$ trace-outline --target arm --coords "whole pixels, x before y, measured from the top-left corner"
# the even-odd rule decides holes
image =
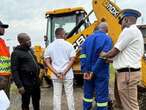
[[[18,68],[19,68],[19,59],[18,54],[17,56],[15,52],[13,52],[11,56],[11,66],[12,76],[17,87],[18,88],[19,88],[23,87],[22,83],[20,79]]]
[[[45,50],[44,55],[45,61],[45,65],[52,71],[54,75],[58,77],[58,73],[54,67],[52,65],[52,58],[51,60],[52,53],[51,55],[52,51],[52,48],[50,44]]]
[[[86,52],[86,47],[85,43],[86,45],[86,41],[81,45],[80,50],[80,58],[81,72],[83,73],[87,72],[86,61],[87,57]]]
[[[111,58],[115,57],[119,52],[124,50],[129,44],[132,40],[133,42],[133,36],[131,30],[130,30],[127,28],[123,30],[120,35],[118,40],[114,46],[111,50],[112,51],[110,51],[106,53],[104,53],[104,52],[100,54],[102,57]]]
[[[45,63],[46,65],[53,73],[54,74],[58,77],[57,73],[58,75],[58,73],[55,68],[51,65],[51,58],[49,57],[47,58],[45,58]]]
[[[75,60],[75,57],[71,57],[67,67],[65,69],[63,73],[63,75],[64,77],[71,68]]]
[[[106,62],[108,63],[112,63],[112,60],[109,58],[112,58],[119,53],[114,51],[116,50],[113,51],[112,46],[112,39],[109,37],[107,38],[102,51],[100,54],[105,54],[104,58],[105,56],[107,58]],[[106,53],[107,53],[107,54],[106,55]]]
[[[71,45],[69,45],[68,55],[69,57],[69,61],[67,66],[64,70],[63,73],[63,75],[64,77],[71,68],[75,60],[76,54],[74,47]]]
[[[42,64],[43,58],[41,55],[40,59],[37,59],[37,56],[36,56],[34,51],[31,47],[30,51],[34,58],[36,62],[39,67],[39,69],[44,69],[44,65]],[[38,60],[39,60],[39,61],[38,62]]]
[[[101,57],[106,58],[113,58],[114,57],[120,52],[117,48],[113,47],[110,51],[106,53],[107,52],[101,52],[100,55]]]
[[[86,41],[81,45],[80,52],[80,59],[81,71],[83,74],[83,79],[87,80],[91,80],[93,75],[93,73],[89,72],[87,66],[87,62],[86,64],[87,60],[86,62],[87,58],[86,49]]]

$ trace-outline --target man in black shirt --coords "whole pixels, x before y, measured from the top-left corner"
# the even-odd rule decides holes
[[[39,74],[39,66],[35,57],[33,53],[33,52],[30,47],[31,47],[31,41],[29,36],[25,33],[20,33],[17,38],[20,45],[15,48],[11,56],[11,63],[12,75],[16,85],[18,89],[20,94],[22,95],[22,110],[29,110],[30,97],[32,97],[32,101],[34,110],[40,110],[39,106],[40,96],[40,91]]]

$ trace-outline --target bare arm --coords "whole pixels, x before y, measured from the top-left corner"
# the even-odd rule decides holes
[[[53,66],[51,64],[51,58],[45,58],[45,63],[47,66],[53,73],[54,74],[57,76],[57,72]]]
[[[63,73],[64,77],[67,73],[71,68],[75,60],[75,57],[71,57],[67,67],[65,69]]]
[[[109,51],[105,57],[110,58],[112,58],[116,56],[120,51],[116,48],[112,48],[111,51]]]
[[[120,51],[116,48],[115,47],[113,48],[108,52],[106,54],[105,52],[101,52],[100,56],[103,57],[108,58],[112,58],[116,56]]]

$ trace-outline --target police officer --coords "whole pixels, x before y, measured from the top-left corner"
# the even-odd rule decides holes
[[[83,106],[83,110],[90,110],[92,107],[93,97],[94,91],[95,89],[96,97],[96,106],[97,104],[96,110],[107,110],[108,102],[109,101],[108,97],[109,93],[108,93],[109,75],[109,65],[106,61],[106,60],[99,57],[99,55],[101,51],[108,52],[112,47],[112,41],[110,37],[106,34],[108,31],[108,27],[107,23],[103,22],[98,26],[98,30],[97,30],[91,35],[87,38],[81,47],[81,53],[80,58],[81,66],[81,70],[84,75],[84,91]]]
[[[113,58],[113,65],[116,70],[117,70],[116,75],[116,79],[115,92],[116,100],[118,107],[116,110],[139,110],[139,108],[137,98],[137,85],[140,79],[140,74],[141,62],[140,62],[144,52],[144,43],[143,39],[142,34],[136,25],[137,18],[141,16],[141,14],[139,11],[131,9],[124,9],[126,10],[122,10],[119,15],[119,22],[121,25],[123,30],[122,31],[119,36],[118,40],[111,51],[107,53],[102,53],[101,56],[104,57],[109,58]]]

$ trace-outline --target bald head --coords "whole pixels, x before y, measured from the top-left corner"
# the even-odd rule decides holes
[[[29,47],[31,46],[31,43],[29,35],[25,33],[20,33],[19,35],[18,33],[17,39],[20,44],[20,45],[26,47],[24,46]]]
[[[98,30],[106,33],[108,32],[108,24],[105,22],[101,22],[98,26]]]

